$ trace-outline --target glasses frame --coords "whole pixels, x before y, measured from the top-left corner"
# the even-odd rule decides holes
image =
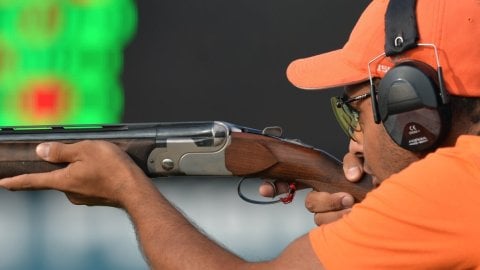
[[[337,121],[342,129],[347,135],[351,139],[354,141],[357,141],[354,134],[361,131],[359,124],[359,112],[351,106],[349,104],[353,102],[364,100],[372,96],[370,92],[368,92],[347,99],[347,96],[340,97],[336,96],[331,98],[331,103],[333,111]],[[342,117],[346,115],[348,117]]]

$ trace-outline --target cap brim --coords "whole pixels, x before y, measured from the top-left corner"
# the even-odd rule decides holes
[[[344,48],[315,56],[314,56],[293,61],[287,68],[287,78],[292,84],[299,88],[307,90],[318,90],[343,86],[364,82],[368,80],[368,76],[367,67],[363,68],[358,68],[358,66],[346,60]]]

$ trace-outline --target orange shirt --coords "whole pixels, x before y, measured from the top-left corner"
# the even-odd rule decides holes
[[[319,259],[327,269],[480,269],[480,136],[461,136],[454,147],[440,149],[384,181],[380,187],[369,193],[363,202],[354,206],[351,212],[339,221],[313,229],[310,233],[311,244]]]

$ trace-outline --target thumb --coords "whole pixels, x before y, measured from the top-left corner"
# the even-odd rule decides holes
[[[36,148],[36,152],[39,157],[47,161],[55,163],[67,162],[70,163],[76,161],[77,153],[74,149],[74,144],[66,144],[55,142],[48,142],[39,144]]]
[[[343,163],[343,168],[345,177],[350,181],[355,182],[359,181],[362,177],[364,172],[363,169],[363,160],[359,157],[352,153],[348,153],[344,156]]]

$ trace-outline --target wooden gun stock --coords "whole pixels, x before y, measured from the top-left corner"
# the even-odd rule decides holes
[[[226,167],[235,175],[249,177],[258,177],[289,181],[293,180],[307,185],[318,191],[333,192],[343,191],[352,194],[356,201],[361,201],[365,197],[366,193],[373,189],[372,182],[366,177],[359,182],[353,183],[347,180],[344,175],[340,162],[336,160],[327,154],[317,150],[293,143],[266,136],[259,136],[254,134],[244,133],[232,133],[232,139],[231,143],[226,150]]]

